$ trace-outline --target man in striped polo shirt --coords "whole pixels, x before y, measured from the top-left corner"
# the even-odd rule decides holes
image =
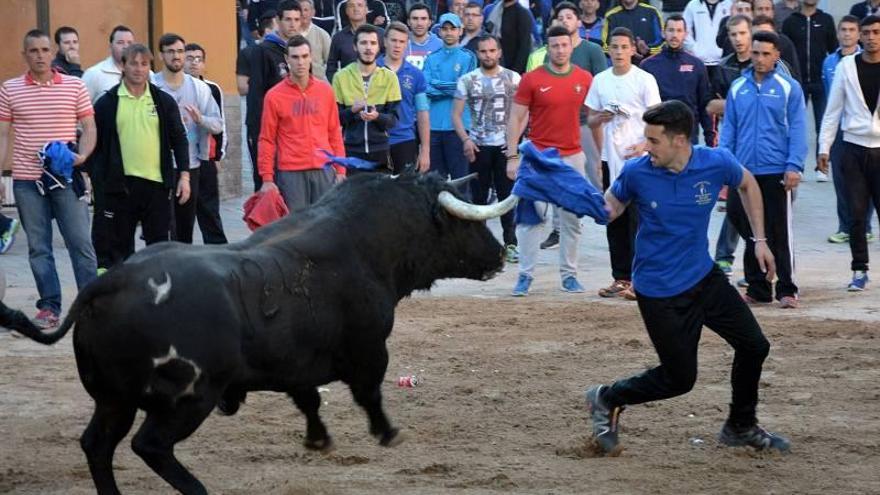
[[[73,166],[80,166],[94,149],[96,138],[93,110],[86,87],[80,79],[55,72],[51,69],[52,54],[51,43],[47,33],[33,29],[26,34],[23,44],[23,56],[29,68],[24,75],[8,80],[0,86],[0,156],[6,156],[10,123],[14,131],[13,164],[14,194],[21,221],[28,239],[29,259],[39,294],[35,324],[50,329],[58,324],[61,307],[61,288],[54,261],[52,245],[52,218],[56,221],[69,252],[78,289],[82,288],[96,277],[97,266],[95,252],[90,239],[88,205],[79,200],[71,187],[39,190],[36,182],[44,173],[36,152],[51,141],[76,142],[76,128],[79,121],[84,129]]]

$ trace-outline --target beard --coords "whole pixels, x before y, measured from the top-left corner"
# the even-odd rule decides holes
[[[499,65],[499,62],[495,60],[492,60],[488,61],[481,61],[480,64],[483,69],[485,69],[489,70],[493,69]]]
[[[359,54],[358,55],[358,61],[363,64],[366,65],[370,65],[374,63],[375,63],[377,57],[375,55],[371,55],[367,56],[370,58],[365,58],[365,57]]]

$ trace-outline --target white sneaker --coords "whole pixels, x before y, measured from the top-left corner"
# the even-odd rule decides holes
[[[817,170],[816,173],[816,182],[827,182],[830,180],[828,175],[826,173]]]

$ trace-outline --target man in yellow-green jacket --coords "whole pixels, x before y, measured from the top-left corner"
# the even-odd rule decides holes
[[[355,32],[354,42],[357,55],[357,60],[335,73],[332,83],[339,110],[340,120],[343,127],[343,139],[347,156],[359,158],[380,164],[377,171],[390,171],[388,132],[397,124],[397,107],[402,97],[397,76],[391,69],[377,66],[376,60],[380,52],[380,30],[372,25],[361,25]]]

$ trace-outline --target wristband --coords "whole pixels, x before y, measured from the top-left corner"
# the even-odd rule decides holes
[[[506,158],[508,161],[517,159],[521,158],[519,154],[513,154],[515,155],[510,155],[506,156]]]
[[[762,242],[767,242],[767,238],[759,238],[751,237],[750,240],[751,240],[755,243]]]

